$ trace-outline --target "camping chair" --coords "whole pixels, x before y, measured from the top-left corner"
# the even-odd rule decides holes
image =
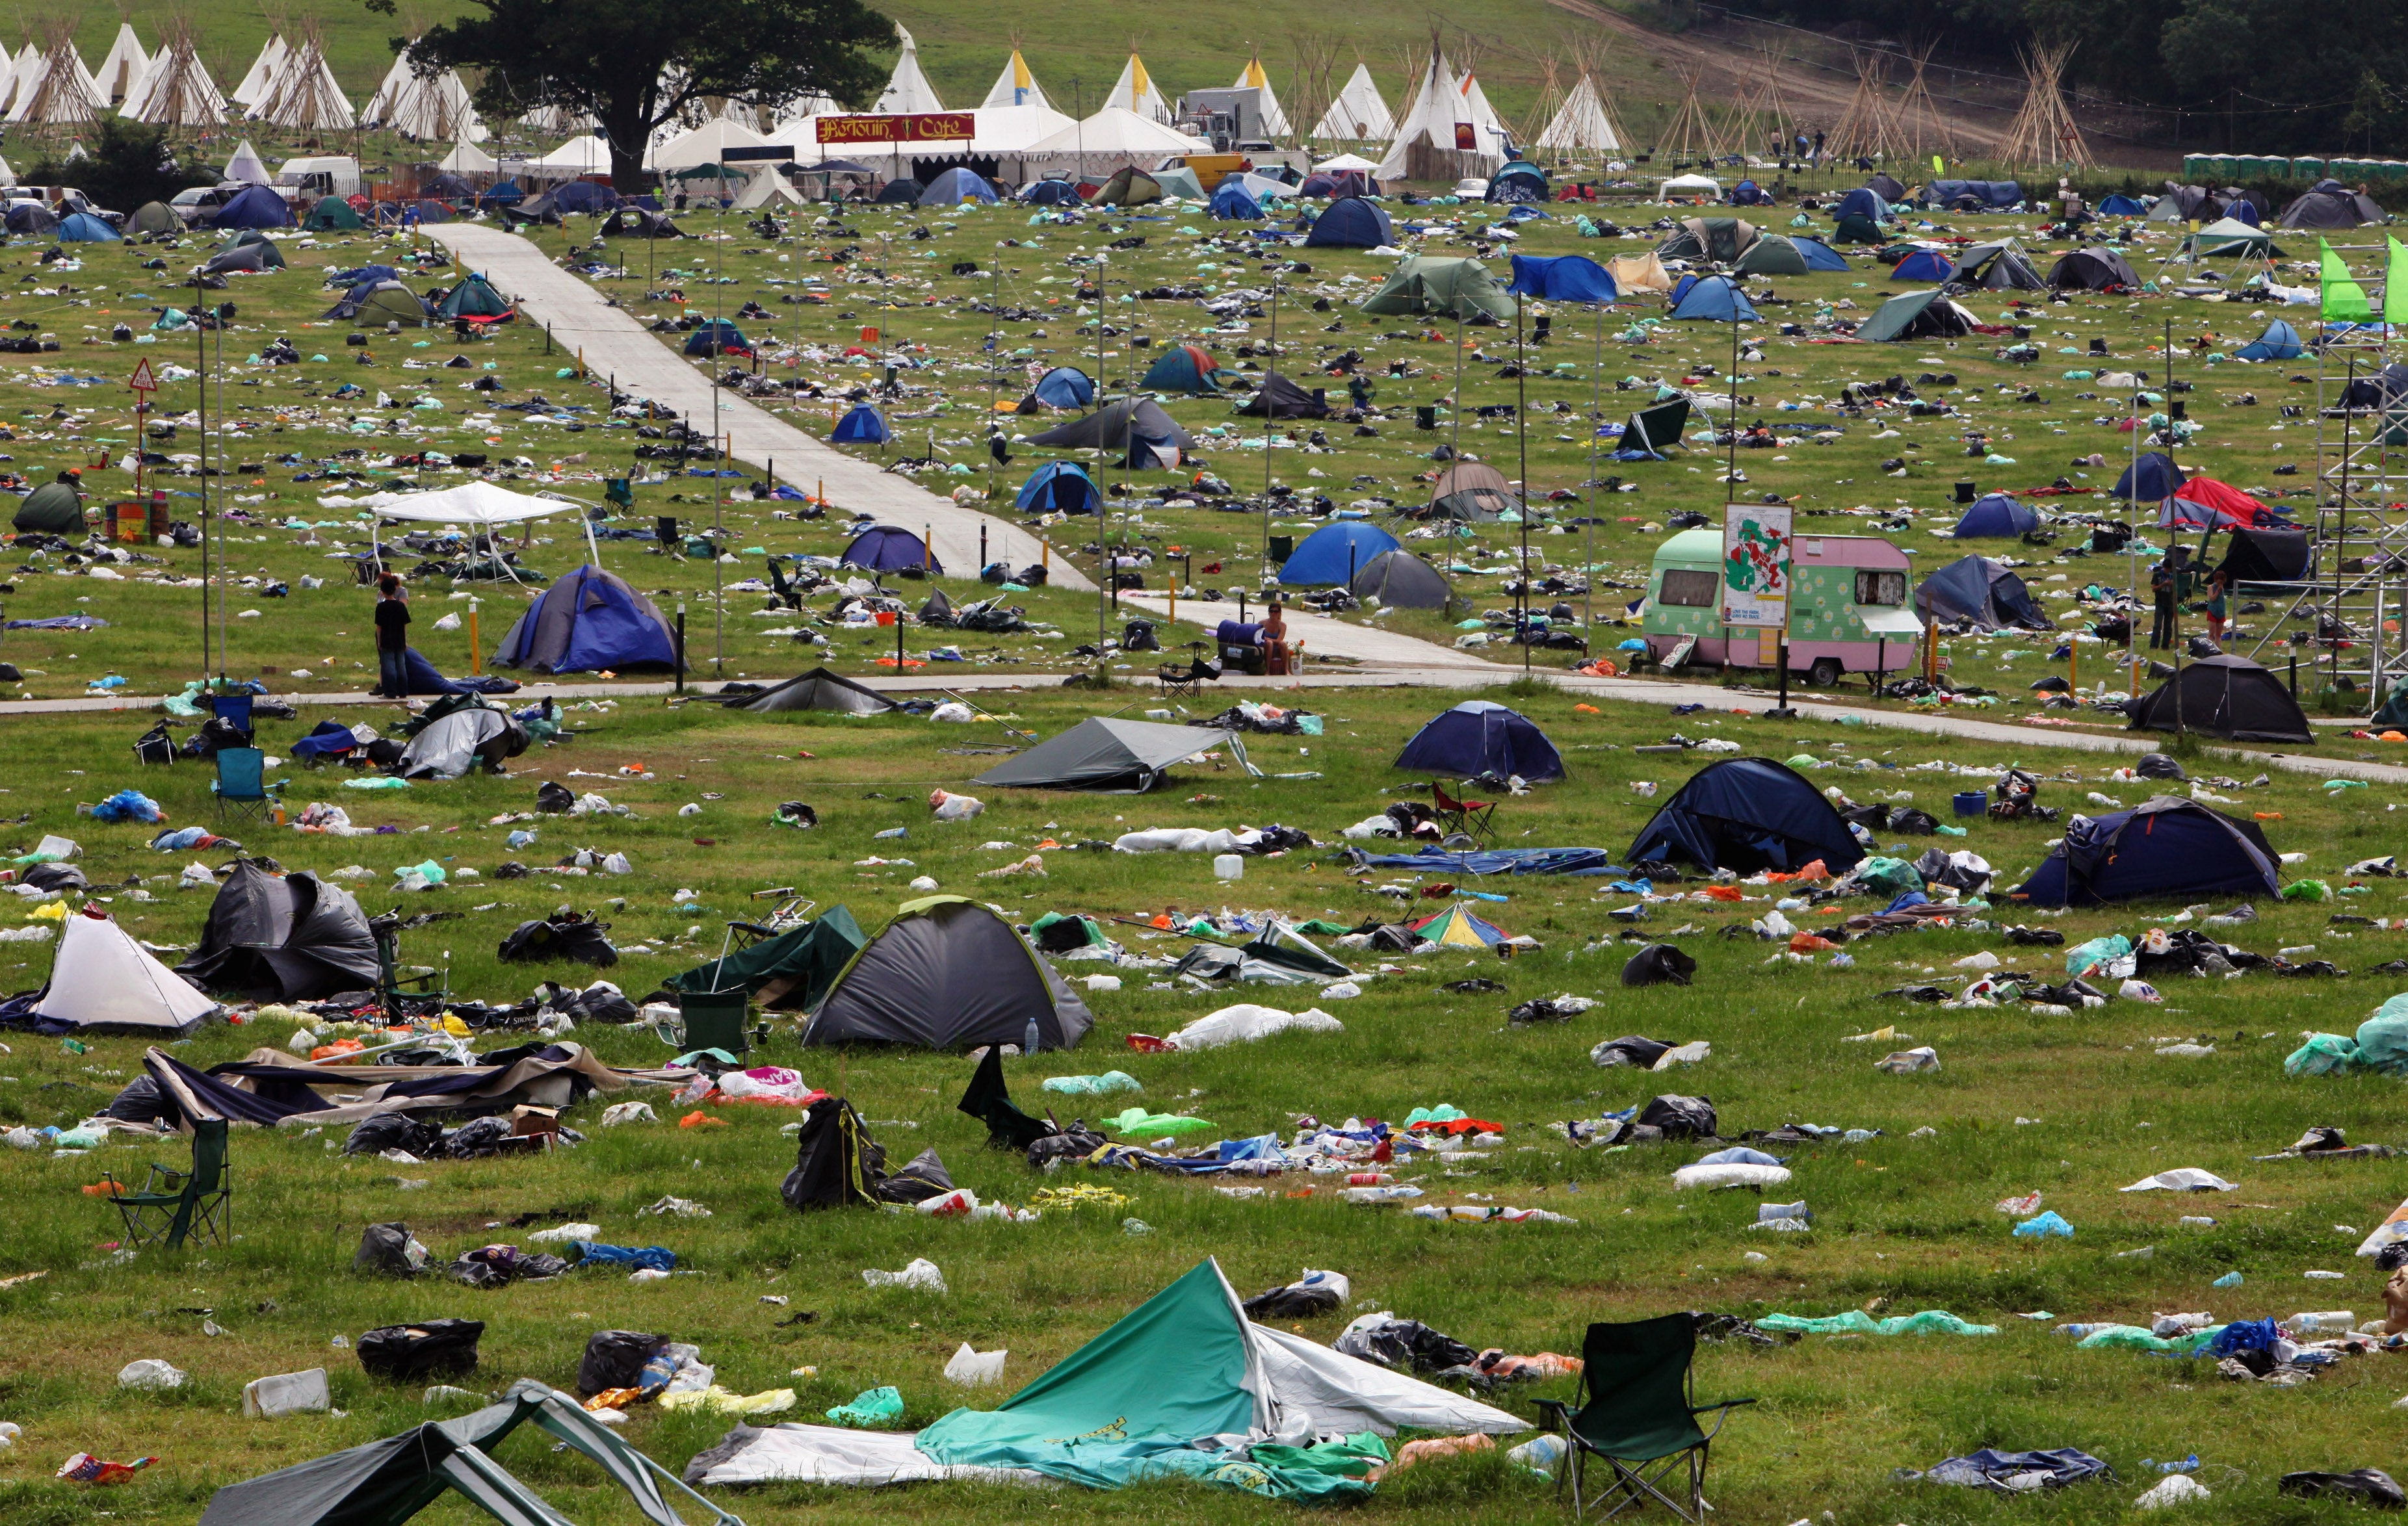
[[[211,695],[210,702],[213,715],[248,736],[253,734],[253,696],[250,693]]]
[[[379,961],[379,1003],[389,1020],[405,1020],[417,1017],[440,1018],[449,998],[447,980],[438,988],[443,973],[425,967],[413,966],[405,974],[398,962],[398,920],[389,913],[371,920],[370,927]]]
[[[1200,698],[1200,687],[1203,683],[1219,681],[1224,671],[1219,659],[1193,658],[1184,671],[1168,663],[1157,670],[1157,678],[1165,696]]]
[[[1560,1429],[1570,1447],[1558,1485],[1570,1478],[1576,1523],[1589,1508],[1604,1506],[1599,1519],[1653,1497],[1693,1526],[1701,1526],[1710,1506],[1701,1494],[1709,1448],[1732,1408],[1756,1402],[1753,1399],[1725,1400],[1702,1406],[1693,1404],[1694,1318],[1683,1312],[1629,1323],[1592,1323],[1584,1341],[1584,1369],[1572,1405],[1544,1399],[1535,1405],[1552,1429]],[[1588,1458],[1600,1459],[1612,1469],[1612,1483],[1602,1491],[1584,1495],[1584,1474]],[[1685,1462],[1688,1478],[1685,1505],[1660,1487]],[[1701,1431],[1696,1417],[1718,1411],[1714,1431]]]
[[[683,1048],[688,1052],[705,1048],[719,1048],[741,1061],[751,1048],[747,1028],[751,993],[740,985],[725,991],[707,993],[686,992],[679,999],[683,1023]]]
[[[127,1192],[112,1173],[104,1173],[110,1203],[122,1212],[128,1238],[137,1247],[163,1242],[173,1250],[197,1230],[223,1245],[230,1240],[231,1172],[226,1162],[227,1123],[223,1119],[194,1122],[192,1170],[181,1173],[153,1162],[141,1192]]]
[[[216,777],[213,786],[217,799],[220,817],[223,820],[230,806],[237,816],[247,814],[265,820],[270,804],[280,805],[284,781],[267,782],[264,779],[265,755],[260,749],[247,748],[220,748],[214,755]]]
[[[1463,831],[1477,838],[1485,838],[1493,834],[1492,818],[1498,803],[1450,796],[1441,782],[1433,779],[1431,786],[1436,820],[1443,834]]]

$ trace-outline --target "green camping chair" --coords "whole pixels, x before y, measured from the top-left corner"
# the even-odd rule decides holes
[[[265,820],[270,803],[280,803],[284,781],[268,782],[264,779],[265,753],[257,748],[220,748],[214,755],[217,773],[214,787],[220,817],[223,820],[231,807],[236,816],[248,814]]]
[[[721,992],[683,992],[679,1001],[684,1027],[683,1047],[687,1052],[704,1048],[719,1048],[741,1061],[749,1053],[750,1042],[747,1027],[750,1010],[750,994],[740,985]]]
[[[1629,1323],[1592,1323],[1584,1342],[1584,1370],[1576,1394],[1577,1410],[1561,1401],[1537,1401],[1543,1419],[1566,1436],[1570,1450],[1557,1484],[1570,1477],[1576,1522],[1593,1508],[1605,1519],[1652,1498],[1695,1526],[1702,1526],[1709,1506],[1701,1494],[1710,1445],[1734,1407],[1756,1402],[1742,1398],[1701,1405],[1693,1404],[1694,1318],[1683,1312]],[[1599,1492],[1584,1493],[1586,1459],[1598,1459],[1612,1468],[1612,1482]],[[1665,1492],[1663,1486],[1685,1462],[1687,1475],[1685,1501]],[[1700,1430],[1698,1416],[1718,1413],[1713,1432]]]
[[[411,966],[406,974],[398,960],[398,918],[390,914],[372,920],[369,923],[379,963],[379,1002],[388,1020],[407,1021],[416,1018],[439,1018],[449,1000],[448,980],[443,972],[422,966]]]
[[[191,1171],[179,1172],[153,1162],[141,1192],[127,1192],[112,1173],[104,1173],[111,1202],[123,1217],[127,1237],[139,1247],[163,1242],[170,1249],[179,1248],[188,1236],[198,1232],[223,1245],[230,1241],[231,1171],[226,1162],[227,1122],[222,1119],[194,1123]]]

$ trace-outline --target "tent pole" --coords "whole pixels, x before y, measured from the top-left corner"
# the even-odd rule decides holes
[[[1530,491],[1526,477],[1526,363],[1524,345],[1525,303],[1518,294],[1515,301],[1516,321],[1515,335],[1516,351],[1518,476],[1521,499],[1520,520],[1519,633],[1524,654],[1525,674],[1528,675],[1532,667],[1529,592],[1529,549]]]
[[[713,437],[722,447],[721,458],[715,464],[713,479],[714,534],[712,550],[714,593],[714,675],[724,677],[724,574],[721,555],[724,534],[724,474],[727,465],[726,440],[721,434],[720,365],[725,332],[724,315],[724,287],[722,280],[714,280],[713,344],[705,348],[711,352]],[[724,250],[714,250],[715,275],[724,278]]]
[[[1601,408],[1601,352],[1604,308],[1593,306],[1592,410],[1588,424],[1588,522],[1584,528],[1585,541],[1584,588],[1584,636],[1594,630],[1593,586],[1596,570],[1594,539],[1598,512],[1597,435]]]

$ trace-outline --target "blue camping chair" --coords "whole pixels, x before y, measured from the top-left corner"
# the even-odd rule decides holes
[[[284,781],[269,783],[265,780],[265,753],[257,748],[222,748],[214,754],[217,771],[214,786],[220,818],[223,820],[231,807],[236,815],[248,814],[264,820],[272,803],[280,806]]]
[[[244,693],[213,695],[209,701],[215,716],[247,735],[252,734],[253,694]]]

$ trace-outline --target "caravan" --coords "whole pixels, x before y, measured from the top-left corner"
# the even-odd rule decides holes
[[[1884,538],[1866,536],[1811,536],[1801,534],[1796,539],[1787,664],[1816,685],[1828,686],[1849,672],[1899,672],[1914,666],[1924,626],[1909,606],[1912,566],[1905,553]],[[1769,668],[1778,661],[1773,642],[1749,630],[1729,632],[1721,624],[1722,533],[1716,528],[1684,530],[1665,542],[1656,553],[1641,627],[1650,656],[1670,669],[1697,664]]]

